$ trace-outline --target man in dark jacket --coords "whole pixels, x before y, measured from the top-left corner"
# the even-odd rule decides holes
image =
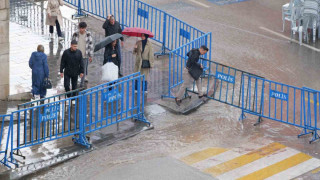
[[[82,55],[81,51],[77,49],[77,41],[73,40],[72,39],[71,46],[69,49],[65,50],[62,56],[60,68],[60,74],[62,79],[64,75],[64,84],[65,90],[66,92],[70,91],[70,81],[71,79],[72,86],[72,90],[76,90],[77,88],[77,84],[79,73],[81,78],[83,77],[84,69],[84,64]],[[69,93],[68,97],[72,96]]]
[[[103,29],[105,29],[105,35],[106,37],[117,33],[122,34],[122,30],[119,22],[117,21],[115,21],[115,17],[112,15],[108,15],[108,16],[104,24],[103,25]],[[119,70],[119,76],[123,76],[122,75],[120,72],[121,60],[121,55],[119,58],[118,56],[119,62],[118,66]],[[119,40],[117,40],[117,48],[119,52],[120,56],[121,54],[121,52]],[[123,37],[120,38],[121,42],[121,46],[123,46],[123,41],[124,41]],[[107,49],[108,48],[104,49],[107,50]]]
[[[185,92],[186,88],[187,88],[194,82],[192,81],[196,81],[197,88],[198,90],[198,94],[199,98],[202,98],[204,96],[202,90],[201,78],[195,79],[193,78],[189,71],[200,68],[203,69],[203,65],[198,62],[201,55],[203,55],[207,53],[209,49],[204,45],[203,45],[198,49],[193,49],[187,53],[188,58],[186,66],[183,71],[183,81],[184,81],[180,89],[176,95],[176,96],[175,100],[178,106],[180,106],[181,100]]]

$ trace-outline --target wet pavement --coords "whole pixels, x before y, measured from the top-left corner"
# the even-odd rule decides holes
[[[268,155],[259,158],[266,160],[274,159],[269,165],[275,167],[282,159],[275,155],[279,153],[285,154],[290,151],[292,155],[300,154],[300,164],[284,163],[288,170],[294,172],[293,168],[298,166],[307,171],[297,175],[302,179],[320,179],[320,170],[315,167],[309,171],[308,161],[318,163],[320,145],[319,142],[309,144],[309,136],[298,139],[296,135],[300,133],[300,129],[266,119],[258,126],[252,126],[256,121],[257,117],[248,115],[247,119],[242,122],[238,121],[240,110],[214,101],[210,101],[191,114],[187,115],[176,114],[166,110],[157,105],[152,104],[166,89],[166,58],[156,61],[157,67],[152,73],[151,93],[147,95],[150,107],[146,107],[148,115],[148,120],[152,122],[155,130],[143,132],[131,138],[117,142],[111,146],[102,146],[96,150],[44,171],[28,176],[27,179],[89,179],[93,177],[108,177],[107,169],[123,167],[129,167],[137,163],[164,157],[173,157],[184,162],[183,158],[209,148],[215,149],[206,153],[207,158],[201,161],[203,166],[197,165],[192,167],[215,166],[214,162],[219,160],[216,153],[216,149],[239,153],[233,155],[232,159],[221,161],[225,162],[230,161],[247,153],[255,153],[266,146],[273,149]],[[205,31],[213,32],[213,60],[247,71],[260,75],[266,78],[296,86],[307,86],[311,88],[320,89],[320,81],[318,81],[319,68],[318,51],[306,46],[300,46],[296,43],[289,43],[287,38],[290,37],[289,26],[282,34],[281,6],[288,2],[283,0],[263,0],[257,1],[253,0],[221,6],[216,5],[207,0],[199,1],[206,6],[187,0],[161,1],[151,0],[147,2],[168,12],[186,22]],[[130,53],[135,39],[128,39],[123,56],[127,57],[123,70],[124,74],[132,72],[133,57]],[[102,52],[99,52],[89,70],[89,86],[100,82],[95,77],[100,73],[91,69],[102,65]],[[86,20],[97,34],[103,35],[101,28],[102,22],[90,17]],[[249,167],[249,174],[268,167],[262,166],[257,169],[250,169],[250,165],[257,162],[248,162],[239,168]],[[55,89],[62,91],[60,78],[53,73],[53,81],[56,81]],[[53,43],[53,56],[57,55],[59,47],[57,43]],[[310,43],[310,47],[319,48],[319,44]],[[236,172],[236,168],[225,172]],[[215,167],[213,170],[205,173],[216,172]],[[212,173],[213,177],[222,175]],[[53,61],[51,67],[53,67],[57,61]],[[277,151],[284,148],[288,151]],[[53,147],[51,151],[57,151]],[[131,169],[127,168],[123,172]]]

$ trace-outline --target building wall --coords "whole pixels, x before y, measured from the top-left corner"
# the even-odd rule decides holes
[[[9,94],[9,0],[0,0],[0,100],[6,100]]]

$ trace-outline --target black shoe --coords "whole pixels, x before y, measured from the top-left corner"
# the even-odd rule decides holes
[[[123,77],[123,76],[120,72],[119,75],[118,73],[119,77]]]
[[[175,98],[175,101],[178,106],[180,106],[181,102],[182,101],[177,99],[179,98]]]

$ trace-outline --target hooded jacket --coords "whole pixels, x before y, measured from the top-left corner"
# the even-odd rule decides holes
[[[32,70],[32,93],[35,95],[39,95],[43,98],[46,94],[46,90],[43,86],[44,79],[49,77],[49,70],[47,60],[47,55],[42,52],[33,52],[30,58],[29,62],[29,66]]]

